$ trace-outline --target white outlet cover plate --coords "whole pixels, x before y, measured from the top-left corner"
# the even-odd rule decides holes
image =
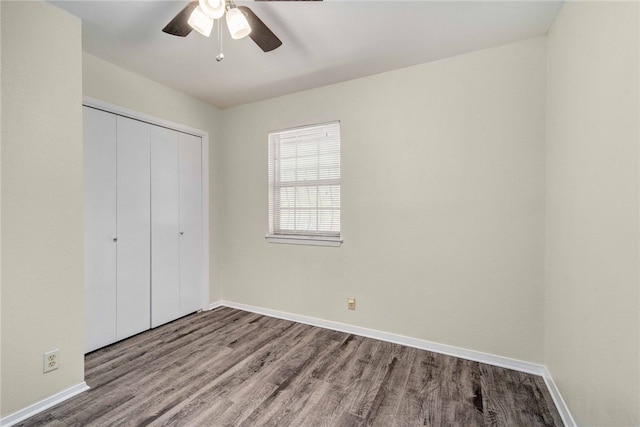
[[[45,373],[59,368],[60,361],[59,358],[59,349],[55,349],[44,353],[43,360],[43,372]]]

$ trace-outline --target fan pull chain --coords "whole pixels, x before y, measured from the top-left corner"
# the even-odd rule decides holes
[[[224,55],[222,51],[223,49],[223,39],[222,41],[223,36],[222,25],[221,23],[222,19],[217,19],[216,21],[217,29],[219,44],[219,52],[217,56],[216,55],[216,60],[219,62],[223,60],[224,59]]]

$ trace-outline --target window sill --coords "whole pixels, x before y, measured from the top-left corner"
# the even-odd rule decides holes
[[[339,247],[343,241],[338,237],[320,237],[300,236],[278,235],[268,235],[264,237],[269,243],[288,244],[319,246]]]

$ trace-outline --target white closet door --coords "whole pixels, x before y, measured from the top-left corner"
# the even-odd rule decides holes
[[[117,254],[117,338],[122,339],[150,328],[150,140],[150,125],[134,120],[118,116],[117,121],[117,229],[118,233]]]
[[[164,128],[152,126],[151,131],[151,256],[152,263],[151,272],[152,287],[151,292],[151,326],[155,327],[180,317],[180,285],[179,262],[180,252],[179,247],[179,139],[178,132]]]
[[[84,228],[85,248],[85,322],[84,351],[89,352],[116,341],[116,243],[114,239],[116,235],[116,115],[83,106],[84,124],[84,139],[85,219]]]
[[[180,172],[180,303],[180,311],[182,315],[194,312],[202,308],[204,304],[203,297],[202,266],[202,202],[201,191],[202,187],[201,176],[202,172],[201,159],[201,137],[180,133],[179,138],[180,160],[179,164]]]

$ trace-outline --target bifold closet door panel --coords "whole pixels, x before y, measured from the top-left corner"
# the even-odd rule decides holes
[[[179,223],[179,137],[178,132],[164,128],[152,126],[151,131],[151,278],[152,285],[151,292],[151,326],[155,327],[180,317],[179,302],[180,302],[179,251],[180,244]]]
[[[117,229],[118,233],[117,258],[117,338],[122,339],[150,328],[150,125],[142,122],[118,116],[117,121]]]
[[[180,163],[180,270],[180,310],[182,315],[202,309],[205,303],[204,298],[204,286],[209,286],[202,281],[202,184],[202,178],[201,137],[180,133],[179,137]]]
[[[85,270],[84,274],[85,288],[85,318],[84,351],[89,352],[116,341],[116,250],[117,244],[114,240],[116,236],[116,115],[91,108],[83,107],[84,133],[84,149],[85,211],[84,238]]]

